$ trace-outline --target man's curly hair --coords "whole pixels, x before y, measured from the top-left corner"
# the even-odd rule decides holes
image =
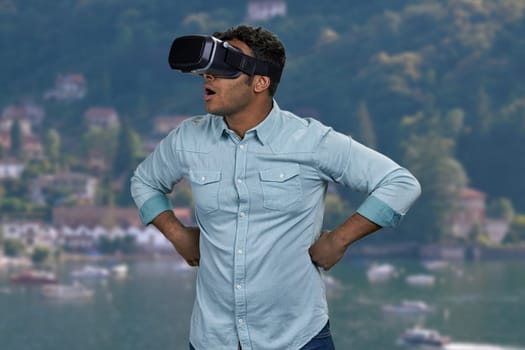
[[[239,25],[239,26],[231,28],[223,32],[216,32],[212,35],[221,40],[226,41],[236,39],[243,42],[253,51],[255,58],[272,63],[283,69],[286,61],[284,45],[282,43],[273,33],[261,27],[253,27],[245,25]],[[279,82],[271,80],[269,90],[270,96],[274,96]]]

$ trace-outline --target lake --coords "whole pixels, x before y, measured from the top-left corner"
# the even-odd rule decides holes
[[[417,324],[427,328],[435,329],[453,340],[444,348],[453,350],[466,349],[525,349],[525,260],[470,262],[451,262],[440,270],[427,270],[419,260],[385,260],[395,268],[396,274],[386,281],[370,282],[366,272],[372,261],[344,260],[327,273],[330,314],[333,335],[337,350],[365,349],[380,350],[406,348],[395,343],[402,331]],[[82,283],[96,292],[92,300],[80,302],[53,301],[42,297],[41,287],[12,285],[8,277],[12,271],[0,270],[0,349],[13,350],[144,350],[186,350],[188,341],[188,324],[193,301],[195,270],[183,268],[173,260],[153,260],[147,261],[128,261],[129,272],[126,279],[117,279],[112,276],[98,279],[83,279]],[[403,300],[421,300],[434,308],[430,313],[418,315],[383,311],[384,304],[398,304]],[[61,283],[72,282],[71,272],[86,264],[79,262],[65,262],[55,268]],[[433,285],[410,285],[405,277],[415,274],[433,275],[435,280]],[[112,261],[99,261],[98,265],[108,267],[112,265]]]

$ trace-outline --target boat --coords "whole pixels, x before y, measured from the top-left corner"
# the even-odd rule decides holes
[[[406,277],[406,282],[409,284],[414,286],[431,287],[435,285],[435,276],[431,275],[423,274],[413,274],[415,275],[410,275]]]
[[[82,267],[82,268],[74,270],[71,272],[71,276],[75,278],[104,278],[109,276],[110,275],[110,271],[106,268],[96,266],[92,265],[86,265]]]
[[[386,281],[396,275],[396,270],[394,266],[390,264],[373,264],[367,271],[367,277],[370,282]]]
[[[399,338],[399,342],[405,345],[418,346],[425,347],[438,348],[442,347],[450,342],[450,338],[446,336],[441,335],[437,330],[418,327],[414,327],[404,331]]]
[[[114,266],[111,269],[112,274],[117,278],[122,279],[127,277],[128,273],[128,266],[125,264],[118,264]]]
[[[52,272],[40,270],[26,270],[20,273],[11,275],[9,280],[14,283],[25,284],[35,284],[56,283],[57,281],[57,276]]]
[[[60,284],[46,285],[42,287],[42,295],[49,299],[66,301],[69,300],[87,300],[92,299],[95,294],[93,290],[87,288],[79,283],[77,282],[70,285]]]
[[[422,263],[425,268],[431,271],[443,270],[449,266],[449,264],[447,261],[439,260],[428,260],[430,261],[425,261]]]
[[[409,314],[423,314],[428,313],[433,311],[433,308],[423,301],[417,300],[404,300],[399,304],[387,304],[382,306],[382,310],[386,312],[392,313]]]

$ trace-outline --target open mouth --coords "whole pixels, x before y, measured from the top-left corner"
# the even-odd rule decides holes
[[[213,90],[209,88],[205,88],[205,96],[210,96],[215,94],[217,93]]]

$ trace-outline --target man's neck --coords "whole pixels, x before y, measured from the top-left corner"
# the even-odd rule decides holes
[[[225,116],[225,120],[230,130],[232,130],[242,139],[247,131],[253,128],[262,122],[269,114],[273,107],[273,99],[269,99],[262,102],[263,103],[253,104],[250,108],[245,110],[241,113],[229,116]]]

